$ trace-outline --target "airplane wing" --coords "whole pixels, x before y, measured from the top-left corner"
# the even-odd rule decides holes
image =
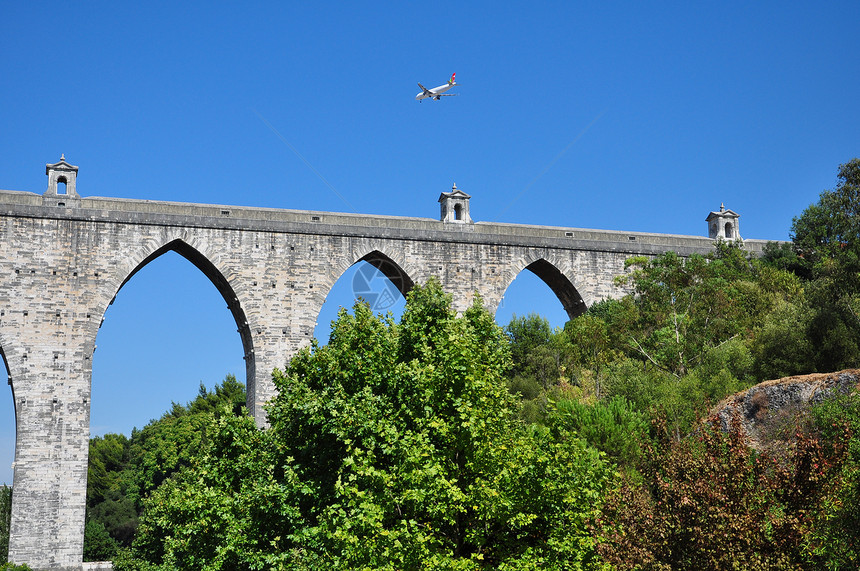
[[[418,83],[419,87],[421,88],[424,93],[428,93],[430,91],[424,87],[419,81]]]

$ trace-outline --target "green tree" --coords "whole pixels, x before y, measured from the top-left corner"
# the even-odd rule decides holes
[[[817,273],[835,270],[827,265],[830,260],[838,260],[838,272],[844,281],[839,285],[855,292],[860,286],[857,273],[860,268],[860,260],[857,255],[860,251],[860,159],[856,158],[839,166],[836,189],[822,191],[818,202],[810,206],[798,217],[793,220],[791,236],[795,246],[803,259],[812,264]]]
[[[796,249],[810,271],[813,281],[808,287],[808,302],[815,310],[808,326],[808,335],[814,350],[814,368],[819,371],[834,370],[855,366],[860,362],[860,159],[854,159],[839,167],[836,189],[822,191],[818,202],[807,208],[792,224],[792,239]]]
[[[302,350],[273,378],[280,392],[268,406],[269,429],[258,430],[250,419],[220,418],[203,454],[190,469],[162,485],[148,502],[135,544],[135,556],[152,564],[187,569],[302,569],[578,569],[599,567],[585,521],[594,514],[610,474],[597,453],[579,439],[519,422],[516,403],[502,377],[510,362],[507,340],[478,300],[462,317],[457,317],[437,281],[412,289],[400,324],[374,316],[366,304],[357,304],[352,315],[342,311],[334,323],[329,344]]]
[[[0,487],[0,560],[6,561],[8,554],[8,550],[11,517],[12,497],[12,488],[8,486],[4,485]]]
[[[87,491],[87,525],[84,544],[85,560],[102,560],[113,547],[113,542],[123,546],[130,546],[136,532],[142,499],[178,470],[190,464],[191,457],[199,452],[205,437],[205,430],[211,417],[221,414],[245,415],[245,389],[232,375],[229,375],[210,392],[201,384],[198,396],[186,405],[173,404],[170,410],[160,418],[150,422],[142,429],[133,431],[131,438],[118,434],[109,434],[90,439]],[[107,541],[103,536],[106,531],[112,541]]]
[[[585,440],[588,444],[604,453],[608,459],[625,468],[634,469],[639,459],[642,443],[647,439],[649,426],[645,415],[637,410],[623,397],[616,396],[598,401],[593,404],[586,404],[578,401],[564,400],[557,402],[549,418],[549,426],[563,434],[574,434]]]
[[[527,398],[532,398],[563,381],[567,381],[569,377],[567,366],[572,358],[572,348],[565,337],[552,329],[546,319],[536,314],[530,314],[525,317],[514,316],[505,329],[510,342],[512,365],[510,372],[513,392],[518,392]]]
[[[634,268],[629,278],[635,290],[636,320],[628,330],[628,354],[637,356],[678,377],[682,377],[700,362],[708,350],[750,329],[768,308],[766,297],[756,282],[757,267],[737,245],[718,242],[716,251],[708,257],[693,255],[685,259],[672,252],[652,258],[630,258],[626,265]]]
[[[83,557],[84,561],[109,561],[113,559],[116,554],[120,544],[110,535],[104,525],[99,521],[92,519],[86,522],[84,534],[84,550]]]

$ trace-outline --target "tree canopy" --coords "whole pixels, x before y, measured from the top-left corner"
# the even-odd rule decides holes
[[[400,324],[374,315],[366,304],[356,304],[352,315],[342,310],[333,326],[329,344],[300,351],[284,370],[273,373],[279,393],[268,406],[269,429],[257,429],[251,419],[225,416],[213,422],[205,451],[195,464],[161,486],[146,503],[139,534],[134,544],[133,557],[163,568],[202,569],[482,569],[586,569],[599,567],[587,521],[596,514],[611,472],[599,453],[571,434],[519,422],[517,402],[508,391],[502,374],[510,365],[509,343],[479,300],[459,318],[437,281],[411,290]]]

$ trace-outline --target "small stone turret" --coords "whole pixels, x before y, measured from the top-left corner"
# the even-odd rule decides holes
[[[59,162],[54,164],[46,164],[46,173],[48,176],[48,188],[44,195],[65,195],[71,197],[77,197],[76,188],[76,178],[78,167],[70,164],[66,162],[63,153]],[[60,192],[61,188],[58,188],[60,183],[65,184],[65,192]]]
[[[77,207],[80,203],[80,197],[76,190],[76,176],[78,171],[78,167],[67,163],[63,153],[59,162],[54,164],[46,164],[46,173],[48,177],[48,187],[43,196],[43,204],[47,206],[68,207]]]
[[[442,192],[439,199],[441,206],[441,213],[440,220],[444,222],[457,223],[473,223],[469,213],[469,204],[470,196],[457,188],[456,184],[453,184],[451,192]]]
[[[711,212],[706,219],[708,225],[709,237],[712,239],[737,240],[742,240],[739,230],[739,214],[731,210],[726,209],[722,203],[718,212]]]

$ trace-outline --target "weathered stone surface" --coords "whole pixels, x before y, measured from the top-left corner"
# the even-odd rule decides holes
[[[766,381],[726,398],[711,411],[711,418],[724,432],[729,430],[735,417],[740,421],[741,429],[753,447],[759,448],[764,447],[763,442],[771,442],[775,439],[779,441],[779,435],[770,434],[784,423],[793,423],[797,414],[827,398],[846,394],[860,387],[860,369],[850,369],[838,372],[801,375]]]
[[[594,301],[625,294],[612,280],[624,272],[624,260],[633,255],[653,256],[671,249],[682,255],[711,252],[714,242],[710,238],[509,224],[473,223],[461,212],[462,224],[428,219],[82,197],[76,192],[70,168],[65,162],[47,166],[66,169],[67,194],[57,194],[55,181],[46,194],[0,190],[0,347],[8,368],[16,412],[17,430],[10,559],[40,569],[81,569],[89,429],[91,363],[97,333],[106,310],[123,284],[140,268],[170,249],[189,259],[215,284],[234,316],[245,351],[249,410],[260,425],[266,420],[261,405],[274,395],[271,369],[283,366],[295,351],[309,342],[320,310],[332,286],[348,267],[364,259],[398,280],[402,291],[435,275],[452,295],[458,310],[468,308],[474,292],[480,293],[489,309],[494,312],[511,282],[524,268],[535,272],[552,288],[571,317],[580,314]],[[744,247],[758,253],[765,242],[748,240]]]

